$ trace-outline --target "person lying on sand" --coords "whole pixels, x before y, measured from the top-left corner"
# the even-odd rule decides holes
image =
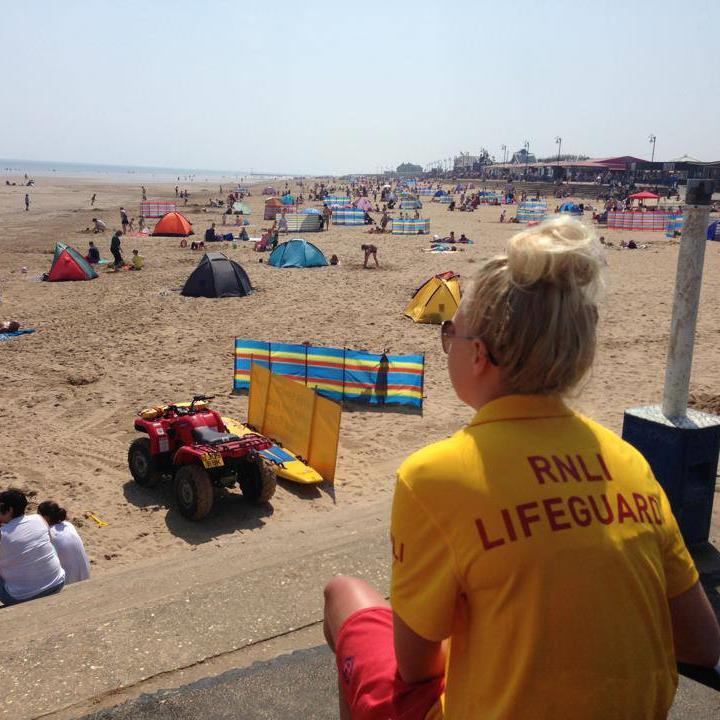
[[[18,331],[21,327],[19,322],[15,320],[9,320],[0,322],[0,333],[13,333]]]
[[[205,245],[204,241],[200,241],[198,242],[194,241],[192,242],[191,243],[191,250],[203,250],[205,249]]]

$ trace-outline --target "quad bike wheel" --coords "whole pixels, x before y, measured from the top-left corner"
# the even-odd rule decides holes
[[[161,473],[158,468],[150,450],[150,438],[142,437],[134,440],[131,444],[128,451],[128,462],[129,468],[135,482],[144,487],[150,487],[159,481],[161,477]]]
[[[268,502],[274,494],[276,489],[276,473],[272,467],[258,457],[252,460],[249,460],[243,463],[240,473],[239,482],[243,495],[248,501],[259,504]]]
[[[214,496],[213,484],[206,470],[199,465],[192,464],[180,467],[175,476],[175,495],[180,513],[187,518],[193,520],[200,520],[206,517],[212,509]]]

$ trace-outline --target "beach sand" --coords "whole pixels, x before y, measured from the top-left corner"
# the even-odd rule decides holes
[[[261,541],[265,523],[292,525],[315,517],[318,532],[355,508],[380,499],[389,511],[395,468],[410,451],[453,432],[472,415],[452,394],[436,325],[414,325],[402,312],[413,290],[434,273],[452,269],[468,280],[481,259],[496,254],[521,226],[498,223],[500,209],[483,207],[473,213],[447,212],[447,206],[426,202],[421,215],[430,218],[432,234],[464,233],[475,242],[456,254],[433,255],[420,251],[429,247],[428,236],[367,235],[365,228],[332,227],[329,232],[305,235],[328,255],[338,254],[341,266],[301,270],[277,269],[260,262],[250,243],[219,248],[244,266],[257,290],[250,297],[213,300],[181,297],[178,291],[202,255],[180,247],[177,238],[123,238],[122,251],[128,261],[135,246],[146,259],[143,272],[103,273],[93,282],[43,283],[35,279],[49,269],[55,241],[67,242],[84,252],[91,238],[108,259],[111,230],[118,225],[121,204],[138,219],[139,187],[77,179],[43,178],[31,189],[31,212],[24,212],[24,187],[0,186],[0,319],[14,318],[37,332],[0,345],[1,416],[5,448],[0,470],[0,486],[17,485],[32,493],[35,503],[51,497],[66,507],[82,534],[96,574],[186,551],[206,542]],[[133,483],[127,465],[127,448],[134,437],[133,420],[138,409],[165,401],[189,400],[194,393],[217,394],[215,406],[224,413],[244,420],[248,398],[231,394],[234,337],[360,348],[377,351],[426,353],[426,399],[422,416],[392,412],[344,411],[335,489],[280,485],[270,507],[252,508],[234,491],[203,524],[186,521],[173,510],[169,488],[142,489]],[[615,244],[631,236],[650,247],[640,251],[607,250],[607,285],[600,309],[599,349],[592,377],[572,405],[619,432],[624,408],[658,402],[661,397],[679,242],[658,233],[603,232]],[[691,391],[701,406],[718,410],[717,353],[720,346],[720,246],[710,243],[707,250]],[[217,184],[195,182],[187,213],[199,239],[213,220],[222,231],[220,210],[201,211],[194,205],[219,196]],[[260,236],[263,201],[260,184],[253,189],[250,236]],[[360,246],[365,241],[379,246],[380,269],[363,270]],[[95,216],[107,221],[109,232],[99,236],[81,234]],[[174,197],[173,185],[148,185],[148,197]],[[84,517],[89,510],[109,524],[102,528]],[[96,207],[90,208],[91,193],[97,192]]]

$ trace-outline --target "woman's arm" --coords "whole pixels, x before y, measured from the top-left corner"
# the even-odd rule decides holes
[[[720,626],[702,586],[700,582],[696,582],[689,590],[669,600],[669,604],[672,623],[673,636],[677,661],[708,667],[714,667],[720,659]]]
[[[394,644],[399,674],[406,683],[413,683],[420,682],[444,675],[446,656],[446,641],[430,641],[420,636],[407,626],[397,614],[393,612],[394,630]]]

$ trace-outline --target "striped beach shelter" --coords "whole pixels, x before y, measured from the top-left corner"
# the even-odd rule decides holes
[[[538,222],[544,220],[547,215],[547,203],[544,201],[524,201],[518,204],[517,217],[518,222],[529,222],[534,221]]]
[[[333,210],[332,219],[333,224],[340,225],[351,226],[364,225],[365,211],[357,208],[337,208]]]
[[[430,219],[417,219],[409,218],[407,219],[392,219],[392,234],[397,235],[407,235],[428,234],[430,231]]]
[[[351,198],[347,196],[328,195],[324,198],[322,202],[327,205],[331,208],[351,206]]]

